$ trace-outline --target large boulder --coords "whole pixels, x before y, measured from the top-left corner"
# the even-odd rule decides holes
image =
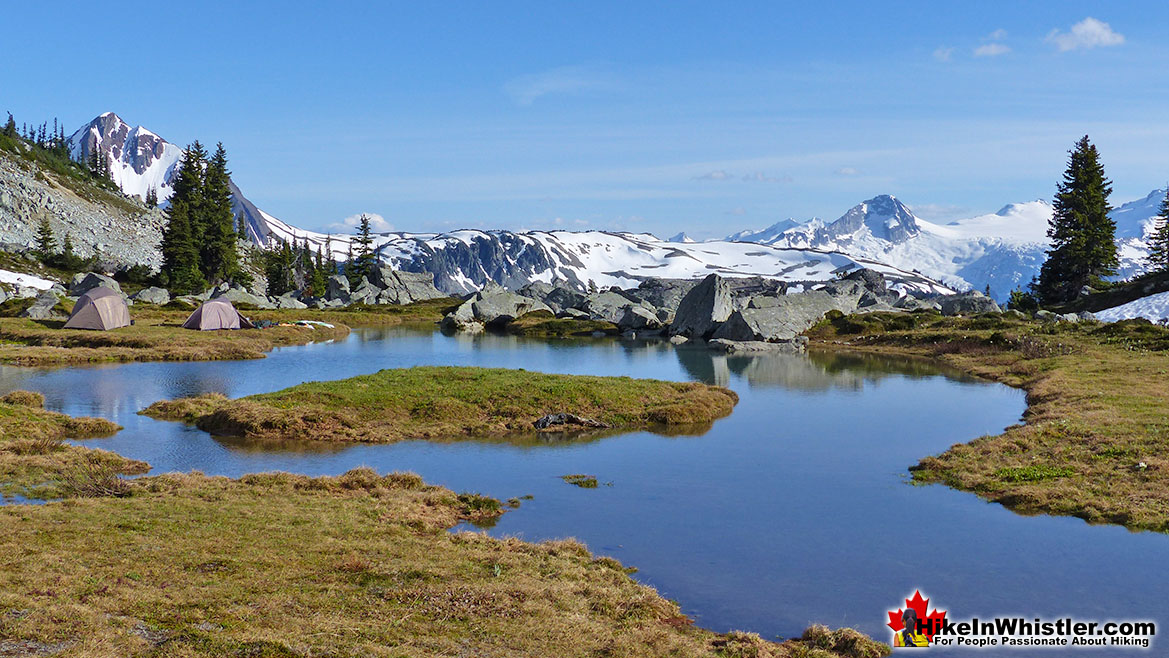
[[[79,273],[73,276],[70,286],[68,289],[68,295],[72,297],[78,297],[95,288],[100,287],[110,288],[125,297],[118,282],[106,275],[93,272]]]
[[[664,324],[655,312],[645,307],[638,305],[632,305],[625,308],[623,315],[616,323],[619,329],[623,330],[644,331],[654,331],[661,330],[664,326]]]
[[[793,340],[823,317],[829,311],[836,310],[847,313],[854,311],[860,295],[846,294],[835,294],[827,290],[814,290],[801,293],[763,298],[770,304],[759,308],[749,307],[735,311],[713,332],[712,337],[735,341],[783,342]],[[753,302],[762,299],[756,297]]]
[[[485,327],[500,327],[527,313],[542,310],[551,313],[551,309],[542,302],[501,289],[493,289],[485,293],[477,293],[443,318],[442,327],[447,330],[478,331]]]
[[[942,314],[947,316],[962,315],[972,315],[989,312],[1001,312],[1000,308],[994,300],[976,291],[943,297],[938,300]]]
[[[707,338],[729,317],[733,310],[732,298],[727,280],[715,274],[711,274],[689,291],[681,300],[669,330],[672,335],[681,335],[690,338]]]
[[[62,320],[67,319],[67,315],[55,308],[59,300],[55,293],[51,291],[44,291],[37,296],[33,304],[19,315],[22,317],[41,320]]]
[[[328,301],[340,301],[343,303],[348,303],[350,298],[350,283],[347,277],[338,274],[329,277],[327,282],[325,299]]]
[[[390,304],[405,304],[448,296],[434,286],[432,273],[420,273],[395,270],[388,266],[381,266],[374,271],[371,283],[382,291],[377,296],[377,303]]]
[[[308,307],[308,305],[296,298],[293,293],[286,293],[286,294],[276,298],[275,303],[276,308],[283,309],[304,309]]]
[[[367,304],[372,305],[378,303],[379,296],[383,291],[372,284],[366,277],[363,276],[357,287],[350,291],[348,303],[353,304]]]
[[[867,290],[878,295],[883,295],[887,293],[887,284],[884,275],[874,270],[866,268],[860,268],[848,273],[844,278],[845,280],[856,281],[860,282]]]
[[[265,309],[271,309],[277,307],[273,303],[266,298],[255,295],[241,288],[232,287],[225,290],[219,291],[215,294],[215,298],[221,298],[226,299],[236,306],[243,304],[250,305],[256,308]]]
[[[557,307],[561,310],[571,309],[575,309],[583,311],[587,300],[586,295],[562,285],[555,285],[552,290],[548,292],[547,296],[542,300],[551,307]]]
[[[647,305],[655,308],[667,310],[672,318],[686,294],[699,284],[699,279],[661,279],[655,278],[644,280],[637,288],[624,292],[628,296],[641,301]]]
[[[163,305],[169,302],[171,298],[169,293],[166,289],[158,287],[150,287],[141,290],[130,296],[130,299],[139,302],[159,305]]]
[[[625,314],[626,309],[636,306],[643,308],[653,315],[656,310],[649,307],[642,302],[632,300],[618,292],[605,292],[593,293],[587,296],[582,308],[592,319],[605,321],[617,324]]]

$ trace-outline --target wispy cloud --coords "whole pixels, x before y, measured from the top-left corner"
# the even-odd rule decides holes
[[[847,166],[836,169],[834,173],[841,176],[856,176],[860,174],[859,170],[853,167]]]
[[[1047,35],[1046,41],[1055,45],[1060,52],[1064,52],[1080,49],[1088,49],[1121,45],[1125,42],[1125,36],[1113,30],[1109,24],[1092,17],[1088,17],[1072,26],[1069,32],[1062,32],[1057,28]]]
[[[986,36],[984,40],[993,41],[1000,41],[1005,40],[1007,36],[1007,30],[1000,28],[995,30]]]
[[[943,62],[948,62],[952,60],[952,56],[955,49],[952,47],[939,47],[933,51],[933,58],[938,61]]]
[[[793,181],[790,176],[782,176],[778,177],[765,175],[764,173],[758,171],[742,176],[742,180],[746,182],[782,183],[789,183]]]
[[[1005,44],[999,43],[987,43],[974,49],[973,54],[977,57],[990,57],[1004,55],[1011,52],[1011,48]]]
[[[546,72],[521,76],[504,84],[504,91],[520,106],[530,106],[539,98],[549,95],[560,94],[575,95],[615,88],[615,82],[611,76],[588,67],[577,66],[557,68]]]
[[[746,209],[740,206],[723,212],[724,215],[735,216],[741,216],[746,214]]]
[[[724,170],[716,170],[694,177],[693,180],[700,180],[721,181],[732,180],[733,175]]]
[[[347,217],[338,222],[327,225],[329,229],[341,232],[351,232],[355,230],[360,226],[361,218],[363,214],[359,213]],[[393,231],[394,227],[382,216],[376,213],[363,213],[370,218],[371,230],[376,233],[380,233]]]

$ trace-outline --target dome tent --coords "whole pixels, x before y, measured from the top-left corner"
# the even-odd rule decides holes
[[[110,330],[130,325],[131,321],[126,301],[115,290],[100,286],[91,289],[79,297],[63,328],[70,329]]]
[[[239,313],[227,298],[217,297],[206,301],[196,309],[182,325],[185,328],[204,331],[226,329],[254,328],[253,324]]]

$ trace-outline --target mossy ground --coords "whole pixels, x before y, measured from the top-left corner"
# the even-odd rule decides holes
[[[1169,532],[1169,329],[1141,321],[1113,323],[1044,323],[995,314],[963,318],[944,318],[935,313],[888,314],[878,313],[855,316],[832,316],[808,332],[821,347],[912,354],[935,357],[971,373],[1028,390],[1028,407],[1023,424],[1008,428],[1004,433],[953,446],[942,454],[924,459],[911,470],[916,481],[945,483],[1024,513],[1070,514],[1092,522],[1121,524],[1131,528]]]
[[[384,326],[415,322],[436,322],[450,305],[450,300],[434,300],[410,305],[365,307],[340,310],[261,310],[244,312],[250,319],[280,322],[312,320],[333,323],[334,327],[277,327],[231,331],[197,331],[181,328],[191,311],[138,303],[130,308],[135,325],[110,331],[65,330],[62,321],[41,321],[15,317],[0,317],[0,363],[23,365],[57,365],[102,362],[224,360],[261,358],[274,347],[343,338],[352,326]],[[9,316],[23,310],[9,304]]]
[[[620,332],[615,324],[604,321],[568,318],[557,318],[551,313],[547,311],[535,311],[524,315],[507,324],[505,330],[511,334],[527,337],[558,338],[569,337],[590,336],[597,332],[607,335],[616,335]]]
[[[730,413],[738,397],[728,389],[701,384],[623,378],[547,374],[517,370],[462,367],[420,367],[392,370],[336,381],[307,383],[280,391],[233,400],[214,395],[157,402],[142,413],[153,417],[192,423],[210,432],[242,437],[377,442],[430,438],[466,438],[487,437],[532,430],[532,423],[545,414],[567,412],[594,419],[616,428],[709,423]]]

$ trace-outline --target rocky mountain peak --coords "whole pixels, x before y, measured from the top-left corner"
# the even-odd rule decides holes
[[[182,154],[182,149],[168,142],[149,130],[141,126],[132,127],[114,112],[107,112],[100,115],[76,131],[69,139],[70,151],[74,159],[86,163],[95,151],[104,154],[110,163],[111,177],[125,193],[143,198],[151,188],[155,189],[161,202],[170,197],[174,169]]]
[[[903,242],[917,236],[920,232],[917,219],[909,209],[892,195],[879,195],[863,202],[852,208],[838,219],[827,226],[826,231],[831,238],[835,239],[853,235],[866,226],[873,236],[896,243]]]

